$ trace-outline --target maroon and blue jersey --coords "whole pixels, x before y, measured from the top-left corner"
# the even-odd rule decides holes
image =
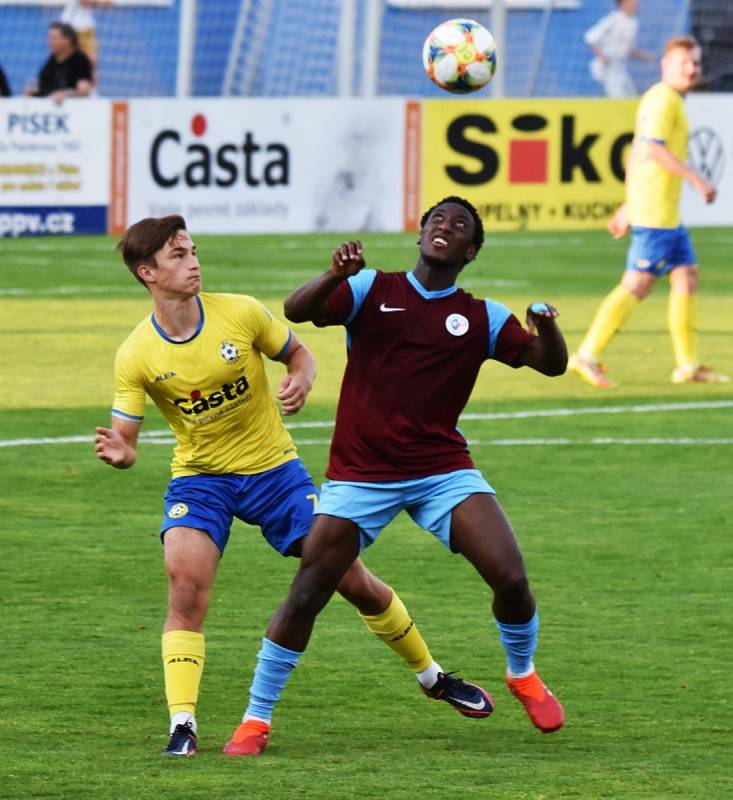
[[[338,285],[330,295],[324,324],[343,324],[347,330],[348,359],[342,384],[327,474],[331,480],[358,481],[387,481],[411,479],[474,467],[465,439],[457,428],[458,417],[466,405],[483,361],[491,358],[517,368],[522,353],[534,336],[527,332],[507,307],[495,301],[478,299],[454,285],[446,290],[426,291],[412,273],[388,273],[372,270],[364,270]]]

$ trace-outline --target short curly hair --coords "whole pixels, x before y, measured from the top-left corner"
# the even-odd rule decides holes
[[[478,253],[484,242],[484,227],[481,219],[475,207],[467,199],[457,196],[447,196],[429,208],[422,216],[420,222],[420,229],[424,228],[426,222],[435,209],[444,204],[450,203],[459,205],[468,211],[472,218],[474,223],[474,230],[472,242],[476,247]]]

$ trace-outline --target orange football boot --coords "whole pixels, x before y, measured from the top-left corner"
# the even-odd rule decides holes
[[[253,719],[249,719],[238,726],[231,739],[223,749],[223,754],[234,756],[250,756],[260,754],[267,747],[271,726],[267,723]]]
[[[564,709],[552,692],[546,687],[534,670],[530,674],[524,677],[514,678],[507,674],[505,678],[510,691],[523,705],[533,724],[544,733],[550,733],[556,731],[564,725]]]

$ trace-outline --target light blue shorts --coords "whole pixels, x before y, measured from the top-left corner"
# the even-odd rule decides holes
[[[627,254],[626,269],[636,271],[650,273],[658,277],[666,275],[676,267],[697,264],[697,259],[688,233],[685,226],[681,225],[673,229],[653,228],[634,226],[631,230],[631,243]]]
[[[381,482],[328,481],[322,487],[320,500],[315,515],[324,514],[350,520],[360,528],[361,550],[371,545],[386,526],[404,509],[417,525],[433,534],[449,549],[453,551],[450,540],[451,518],[453,509],[470,496],[478,493],[495,494],[494,490],[486,481],[477,469],[456,471],[433,476],[399,481]]]

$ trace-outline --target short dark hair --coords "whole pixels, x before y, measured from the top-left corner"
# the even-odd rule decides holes
[[[474,222],[474,231],[472,243],[475,245],[478,253],[484,242],[484,230],[483,223],[475,207],[467,199],[457,196],[447,196],[429,208],[422,216],[420,222],[420,228],[422,229],[430,216],[436,208],[444,204],[450,203],[459,205],[468,211]]]
[[[79,41],[77,32],[70,24],[59,21],[55,21],[49,25],[49,29],[57,29],[63,36],[69,40],[75,49],[79,49]]]
[[[146,282],[138,275],[137,270],[142,263],[156,266],[154,255],[181,230],[186,230],[186,223],[183,217],[179,215],[170,215],[159,218],[145,218],[132,225],[125,231],[116,248],[122,255],[124,261],[130,271],[139,282],[146,286]]]

